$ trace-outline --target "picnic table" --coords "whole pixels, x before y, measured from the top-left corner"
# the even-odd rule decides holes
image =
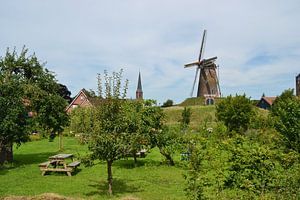
[[[72,174],[71,174],[80,164],[80,162],[78,161],[74,161],[73,156],[73,154],[56,154],[58,155],[51,156],[49,157],[49,161],[42,163],[39,164],[40,170],[42,171],[42,175],[44,176],[46,172],[50,171],[59,172],[66,172],[68,176],[72,176]],[[69,163],[69,165],[66,161],[69,159],[70,159],[74,162]]]

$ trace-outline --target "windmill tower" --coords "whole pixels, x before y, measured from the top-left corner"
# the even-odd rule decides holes
[[[139,71],[138,82],[136,93],[136,99],[143,99],[143,94],[141,80],[141,76]]]
[[[300,75],[299,73],[297,77],[296,75],[296,96],[300,96]]]
[[[203,59],[205,42],[206,42],[206,30],[204,30],[198,61],[191,63],[185,65],[185,68],[190,67],[196,66],[196,72],[192,88],[191,95],[192,97],[194,91],[195,85],[198,78],[198,83],[197,97],[204,97],[209,98],[220,97],[221,95],[218,78],[217,71],[218,66],[215,63],[217,57],[207,58],[209,59]],[[200,73],[199,78],[198,76],[200,70]]]

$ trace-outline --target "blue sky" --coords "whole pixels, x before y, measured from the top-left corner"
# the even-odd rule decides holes
[[[212,0],[208,1],[196,0],[175,1],[171,0],[113,0],[109,1],[99,0],[0,0],[0,55],[4,55],[7,47],[16,47],[19,51],[24,44],[31,52],[35,52],[37,56],[42,62],[47,61],[46,67],[56,73],[58,81],[66,85],[74,96],[81,88],[96,89],[97,84],[96,77],[97,73],[102,73],[105,69],[111,72],[124,68],[124,77],[129,79],[129,88],[128,97],[134,98],[139,70],[141,71],[144,97],[157,100],[161,103],[170,98],[178,103],[189,97],[196,69],[184,69],[183,65],[197,59],[199,52],[203,30],[207,28],[208,32],[204,57],[218,56],[221,91],[224,96],[244,93],[256,100],[264,93],[268,96],[277,96],[285,89],[295,88],[295,77],[300,71],[300,0],[264,0],[234,1],[230,0],[222,1]]]

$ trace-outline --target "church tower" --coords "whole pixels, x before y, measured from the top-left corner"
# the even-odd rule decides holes
[[[141,76],[139,71],[138,82],[136,93],[136,99],[143,99],[143,94],[141,80]]]
[[[300,96],[300,75],[299,73],[297,77],[296,75],[296,96]]]

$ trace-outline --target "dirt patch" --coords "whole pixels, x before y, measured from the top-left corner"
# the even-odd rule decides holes
[[[132,197],[124,197],[119,200],[142,200],[140,198]]]
[[[37,196],[32,197],[18,196],[10,196],[2,198],[4,200],[81,200],[77,198],[73,198],[61,196],[57,194],[51,193],[44,193],[46,194],[42,194]]]

